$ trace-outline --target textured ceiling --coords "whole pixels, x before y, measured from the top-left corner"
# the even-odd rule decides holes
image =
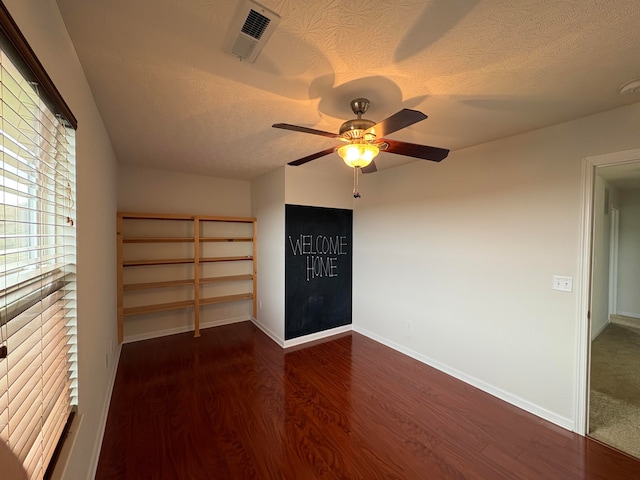
[[[120,163],[246,180],[255,178],[298,158],[335,145],[334,139],[270,128],[273,123],[285,122],[335,132],[343,121],[353,117],[348,101],[364,95],[372,101],[367,117],[377,122],[404,107],[425,112],[430,118],[394,134],[390,138],[455,150],[640,101],[640,95],[619,95],[617,86],[640,75],[640,2],[636,0],[351,0],[347,2],[335,0],[261,0],[263,5],[281,15],[281,21],[255,63],[242,62],[223,51],[232,18],[242,0],[56,0],[91,86]],[[350,174],[336,154],[297,168],[337,168]],[[413,160],[383,152],[376,161],[380,170]]]

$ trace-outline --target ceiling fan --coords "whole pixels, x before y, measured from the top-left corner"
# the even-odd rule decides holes
[[[425,119],[427,115],[415,110],[403,109],[394,114],[377,124],[370,120],[362,118],[371,103],[365,98],[356,98],[350,102],[353,113],[358,117],[344,122],[341,126],[338,134],[300,126],[282,123],[273,124],[271,127],[324,136],[341,140],[346,143],[301,158],[288,163],[288,165],[298,166],[337,151],[347,165],[365,173],[370,173],[378,171],[373,160],[381,151],[427,160],[438,162],[447,157],[450,150],[442,148],[416,144],[383,138],[388,135]]]

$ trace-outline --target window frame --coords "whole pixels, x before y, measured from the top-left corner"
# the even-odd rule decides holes
[[[17,233],[12,240],[16,254],[15,277],[7,276],[7,263],[3,263],[2,302],[0,312],[0,329],[4,330],[0,340],[6,342],[9,323],[13,319],[25,325],[32,320],[21,320],[23,316],[37,316],[40,328],[37,346],[24,350],[29,344],[16,340],[19,349],[36,359],[31,365],[39,367],[42,376],[37,380],[22,373],[18,384],[36,383],[39,390],[37,402],[24,404],[17,402],[20,411],[39,412],[36,417],[16,415],[7,408],[6,429],[11,440],[11,421],[36,425],[34,430],[20,430],[48,441],[37,448],[25,447],[30,441],[21,436],[16,440],[19,448],[28,455],[24,460],[25,467],[38,479],[47,478],[56,459],[55,445],[61,443],[65,426],[73,414],[70,409],[77,404],[76,270],[75,193],[75,133],[77,120],[64,100],[4,5],[0,0],[0,47],[23,79],[33,87],[37,101],[33,106],[37,128],[25,137],[22,128],[15,128],[16,139],[2,131],[2,142],[4,158],[0,166],[2,178],[2,207],[4,212],[7,191],[12,196],[12,187],[6,185],[6,178],[15,177],[15,195],[18,200],[27,201],[24,207],[16,201],[15,216],[28,215],[23,222],[26,237],[22,240]],[[0,358],[6,367],[0,375],[0,401],[13,402],[9,389],[14,385],[7,376],[13,368],[16,372],[31,372],[20,367],[21,356],[9,351],[8,359]],[[20,253],[33,259],[36,264],[32,271],[21,268]],[[27,109],[14,113],[18,119],[31,112],[32,104],[28,102]],[[19,224],[22,220],[7,220],[3,215],[2,224]],[[5,237],[2,254],[8,251],[9,240]],[[32,335],[30,322],[25,334],[20,332],[18,336]],[[34,165],[28,165],[24,158],[34,158]],[[15,99],[21,105],[30,96]],[[17,390],[21,396],[25,386],[19,386]],[[37,141],[31,144],[31,133]],[[15,169],[12,165],[10,156],[15,160]],[[15,305],[9,301],[17,300]]]

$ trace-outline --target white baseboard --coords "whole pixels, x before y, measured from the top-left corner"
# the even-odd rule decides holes
[[[285,340],[283,346],[285,349],[318,340],[342,333],[352,331],[352,324],[343,326],[337,327],[327,330],[307,335],[293,339],[289,340]]]
[[[101,449],[108,416],[109,409],[118,368],[122,346],[120,343],[116,348],[114,357],[112,363],[112,370],[106,397],[106,401],[102,410],[97,438],[98,440],[93,450],[90,464],[91,466],[91,478],[95,478],[97,470],[99,459]],[[67,478],[66,477],[63,473],[63,478]]]
[[[121,345],[117,345],[114,353],[114,357],[111,366],[110,376],[104,403],[100,414],[100,418],[95,442],[90,459],[88,463],[89,467],[90,478],[95,478],[96,473],[110,406],[114,386],[118,367],[121,350]],[[79,435],[77,434],[81,431],[84,417],[82,414],[76,413],[61,451],[60,456],[50,480],[59,480],[68,478],[67,471],[67,466]]]
[[[275,342],[284,349],[300,345],[329,337],[352,330],[352,326],[351,324],[307,335],[293,339],[285,340],[255,319],[255,318],[250,319],[255,325]]]
[[[434,368],[475,387],[491,395],[570,431],[574,431],[575,424],[573,420],[569,418],[561,416],[544,408],[527,401],[519,397],[457,370],[433,359],[380,336],[360,327],[353,326],[353,331],[361,334]]]
[[[275,342],[275,343],[284,348],[284,340],[278,335],[256,319],[252,317],[251,318],[252,323]]]
[[[640,317],[635,317],[619,313],[617,314],[612,314],[610,317],[610,322],[616,324],[636,328],[640,328]]]
[[[613,316],[621,316],[635,318],[640,319],[640,314],[627,312],[622,312],[618,311],[617,313],[610,315]]]
[[[591,341],[595,340],[595,339],[609,324],[611,319],[607,318],[607,321],[596,330],[591,332]]]
[[[180,333],[193,332],[193,326],[183,326],[174,328],[148,332],[141,334],[128,336],[124,338],[123,343],[129,343],[151,339]],[[200,330],[204,329],[219,326],[242,322],[251,320],[251,316],[241,316],[239,317],[235,317],[212,321],[211,322],[201,323]]]

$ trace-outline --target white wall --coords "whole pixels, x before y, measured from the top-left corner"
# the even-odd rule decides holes
[[[153,213],[169,213],[203,215],[249,217],[251,212],[250,183],[246,181],[225,179],[125,165],[120,165],[118,177],[118,211]]]
[[[595,339],[600,332],[604,329],[609,322],[609,285],[611,234],[611,195],[614,190],[602,177],[595,175],[594,190],[593,227],[592,289],[591,312],[591,340]],[[606,201],[610,205],[605,205]]]
[[[350,168],[343,164],[341,160],[336,156],[335,161],[341,163],[341,169],[335,169],[330,172],[316,170],[309,166],[285,166],[285,204],[316,206],[330,208],[352,209],[354,201],[353,194],[353,180]]]
[[[640,318],[640,297],[639,293],[640,277],[640,190],[621,190],[620,195],[620,213],[619,246],[618,295],[617,310],[619,314]]]
[[[439,164],[418,162],[367,176],[367,195],[354,204],[354,328],[436,366],[517,405],[568,428],[575,428],[578,317],[576,294],[551,290],[552,275],[576,276],[578,271],[581,210],[581,171],[582,157],[640,147],[640,103],[632,106],[456,152]]]
[[[251,182],[251,201],[252,215],[257,218],[258,242],[258,261],[257,265],[258,279],[258,312],[257,323],[260,328],[279,344],[283,346],[284,338],[284,250],[285,214],[284,207],[285,175],[284,168],[280,168]]]
[[[115,239],[116,191],[116,161],[105,129],[73,47],[54,0],[4,0],[6,6],[60,92],[78,120],[77,141],[77,235],[78,249],[77,262],[78,308],[79,422],[75,423],[71,433],[72,445],[64,475],[66,479],[92,479],[104,426],[117,357],[116,308],[114,300],[116,293]]]
[[[126,165],[121,165],[118,174],[118,210],[130,212],[188,214],[236,217],[251,217],[251,189],[249,181],[232,180]],[[187,309],[159,312],[148,315],[129,316],[124,319],[124,341],[129,342],[174,333],[193,330],[193,310]],[[253,307],[250,300],[235,302],[227,302],[209,306],[200,311],[200,324],[203,328],[251,318]],[[139,292],[143,303],[158,303],[190,299],[183,287],[153,292],[147,291]],[[238,244],[236,246],[244,250],[248,245]],[[252,232],[243,232],[242,236],[250,236]],[[150,277],[136,281],[151,281]],[[136,295],[127,295],[130,301]],[[250,225],[239,225],[240,229]],[[242,255],[249,253],[242,251]]]

